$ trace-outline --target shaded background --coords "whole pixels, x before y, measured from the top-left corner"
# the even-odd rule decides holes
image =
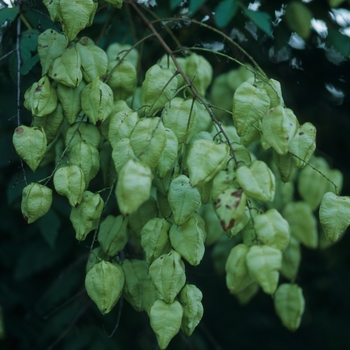
[[[0,348],[8,349],[157,349],[156,340],[145,313],[137,313],[125,302],[119,303],[110,314],[103,317],[86,295],[84,287],[85,269],[91,238],[79,244],[68,219],[70,208],[62,197],[56,196],[49,213],[32,225],[26,225],[22,219],[20,209],[20,196],[24,185],[22,168],[11,142],[13,130],[17,126],[16,111],[16,57],[13,53],[0,61],[0,150],[0,192],[2,196],[0,212],[0,296],[6,337],[0,341]],[[350,39],[344,34],[349,23],[338,24],[327,1],[312,1],[304,4],[316,19],[323,20],[328,30],[325,37],[313,29],[304,41],[297,40],[299,47],[291,40],[292,31],[284,17],[277,15],[290,1],[261,1],[255,21],[243,13],[250,3],[242,0],[235,14],[226,24],[213,16],[213,12],[218,13],[218,1],[191,1],[176,8],[177,1],[159,1],[159,6],[150,8],[156,15],[164,18],[189,15],[212,26],[219,26],[227,34],[245,39],[240,43],[254,58],[269,76],[280,81],[286,105],[293,110],[301,123],[311,121],[317,128],[317,155],[325,156],[332,167],[340,169],[344,175],[343,195],[348,195],[350,191],[349,133],[350,129],[349,108],[349,67]],[[241,306],[227,291],[224,276],[218,276],[214,269],[209,246],[201,264],[196,268],[186,265],[187,282],[196,284],[203,292],[204,318],[190,339],[178,334],[170,344],[169,349],[249,349],[256,347],[263,349],[344,349],[350,342],[350,252],[350,238],[346,233],[340,242],[325,250],[310,250],[302,247],[302,261],[296,282],[302,287],[306,301],[306,310],[299,330],[292,334],[283,327],[274,312],[272,298],[260,291],[247,306]],[[146,27],[129,6],[125,5],[121,12],[105,5],[98,11],[93,26],[83,31],[104,49],[112,42],[133,43],[148,34]],[[37,35],[48,28],[61,29],[51,22],[41,1],[27,1],[22,4],[22,13],[31,29],[21,35],[21,53],[23,62],[28,65],[23,71],[21,86],[22,94],[35,81],[41,77],[41,68],[35,61]],[[216,43],[222,44],[225,53],[246,62],[247,58],[229,45],[220,36],[197,25],[173,21],[168,24],[182,45],[190,47]],[[1,29],[1,57],[15,48],[17,21],[6,21],[12,14],[0,11]],[[143,44],[139,75],[141,82],[145,72],[164,52],[157,41],[150,39]],[[212,54],[204,54],[213,66],[215,76],[238,66]],[[25,167],[25,172],[28,182],[44,178],[51,173],[54,165],[46,165],[33,174]],[[21,111],[21,123],[28,125],[32,120],[24,107]],[[177,48],[160,25],[156,26],[172,48]],[[348,2],[342,2],[339,8],[349,11]],[[108,338],[120,318],[119,326],[113,336]],[[100,177],[91,184],[98,190]],[[187,12],[189,7],[195,10],[193,14]],[[151,18],[146,7],[143,12]],[[238,1],[225,2],[230,6]],[[22,23],[22,31],[29,29]]]

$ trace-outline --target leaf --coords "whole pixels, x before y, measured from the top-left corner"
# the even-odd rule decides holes
[[[48,210],[50,211],[38,221],[40,231],[43,237],[48,244],[51,248],[51,249],[55,249],[57,236],[58,236],[59,229],[61,225],[60,220],[56,213],[52,210]]]
[[[192,14],[193,14],[206,2],[208,1],[206,0],[191,0],[189,5],[189,9]]]
[[[25,63],[30,60],[32,56],[31,52],[34,52],[37,48],[39,31],[37,30],[27,30],[21,34],[20,45],[20,49],[21,59],[22,63]]]
[[[178,6],[181,4],[182,0],[170,0],[170,9],[173,10]]]
[[[328,35],[326,41],[328,47],[333,48],[346,58],[350,53],[350,39],[348,36],[341,33],[337,30],[332,28],[328,28]]]
[[[215,10],[215,16],[216,22],[219,27],[225,27],[235,15],[238,9],[237,3],[236,0],[226,0],[219,3]]]
[[[252,11],[245,8],[243,12],[253,23],[265,33],[269,36],[272,37],[272,27],[271,18],[269,14],[265,12],[256,11]]]
[[[35,65],[37,63],[40,61],[39,56],[40,55],[36,54],[35,55],[31,57],[31,59],[25,62],[21,68],[21,75],[25,75],[29,73],[30,71]]]
[[[17,17],[18,13],[18,7],[14,7],[8,8],[8,7],[6,8],[2,8],[0,11],[0,27],[7,21],[12,21]]]

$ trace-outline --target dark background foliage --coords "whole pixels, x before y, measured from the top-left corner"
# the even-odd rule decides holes
[[[102,316],[86,295],[84,287],[85,267],[92,238],[78,244],[68,218],[70,209],[65,200],[56,195],[50,213],[31,225],[26,225],[21,216],[20,198],[25,176],[28,182],[44,178],[53,170],[51,165],[40,168],[34,175],[26,166],[22,167],[11,141],[13,131],[17,124],[16,51],[0,60],[0,168],[1,217],[0,222],[0,302],[6,337],[0,341],[1,349],[156,349],[156,341],[146,314],[136,312],[125,302],[119,302],[110,315]],[[155,7],[140,7],[147,18],[153,18],[148,9],[161,18],[187,16],[219,28],[228,35],[239,32],[245,39],[239,43],[259,64],[269,76],[281,82],[286,105],[294,110],[301,123],[311,121],[317,128],[317,154],[326,157],[332,167],[340,169],[344,175],[344,196],[350,193],[348,157],[350,153],[349,133],[350,129],[349,109],[350,99],[349,67],[350,39],[339,31],[340,27],[330,16],[331,9],[327,1],[315,1],[305,4],[315,18],[324,20],[328,28],[328,36],[322,37],[313,29],[300,50],[288,44],[292,32],[282,16],[280,23],[276,22],[276,12],[284,8],[290,1],[262,1],[254,17],[247,10],[250,1],[199,1],[192,0],[177,7],[182,1],[162,1]],[[218,276],[214,270],[209,247],[201,264],[197,268],[186,266],[188,282],[196,284],[203,292],[204,318],[190,339],[178,334],[170,344],[169,349],[249,349],[256,347],[263,349],[344,349],[350,342],[350,297],[350,238],[346,234],[339,243],[325,250],[302,250],[302,262],[296,282],[302,287],[306,301],[306,310],[299,330],[292,334],[283,327],[274,312],[272,298],[260,292],[247,306],[242,306],[227,292],[224,276]],[[96,16],[93,26],[84,30],[81,35],[88,35],[105,50],[111,42],[134,43],[148,34],[147,27],[127,3],[120,12],[100,1],[102,6]],[[59,25],[51,23],[42,1],[23,1],[21,5],[22,27],[20,47],[22,61],[21,90],[21,102],[25,90],[42,75],[36,54],[36,41],[39,34],[48,28],[60,29]],[[177,46],[164,29],[164,25],[168,25],[182,45],[187,47],[218,43],[223,44],[225,53],[247,63],[247,57],[223,40],[221,36],[197,25],[178,20],[155,25],[172,49]],[[17,11],[13,9],[0,12],[1,30],[1,56],[16,49]],[[139,73],[141,82],[144,72],[165,52],[155,39],[148,39],[138,48],[142,54]],[[204,54],[213,66],[215,76],[238,66],[214,54]],[[31,115],[21,107],[21,123],[30,125]],[[326,88],[327,83],[344,92],[342,97],[337,97]],[[118,321],[119,325],[113,336],[109,337]],[[98,189],[100,178],[91,183]],[[343,2],[340,7],[349,10],[348,3]],[[192,13],[187,12],[188,5]]]

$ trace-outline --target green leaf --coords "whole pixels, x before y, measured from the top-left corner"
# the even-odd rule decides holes
[[[20,51],[22,63],[24,64],[31,59],[32,55],[31,52],[34,52],[37,48],[39,32],[38,30],[27,30],[21,34],[20,45]]]
[[[253,23],[265,33],[269,36],[272,37],[272,29],[271,18],[269,14],[265,12],[256,11],[252,11],[245,8],[243,12],[245,16],[249,18]]]
[[[13,7],[11,8],[4,8],[0,10],[0,26],[1,26],[7,21],[13,21],[17,16],[18,12],[18,8],[17,7]]]
[[[192,14],[193,14],[208,0],[191,0],[189,5],[189,9]]]
[[[173,10],[178,6],[181,4],[182,0],[170,0],[170,9]]]
[[[39,61],[40,60],[38,54],[33,55],[28,61],[25,62],[21,68],[21,75],[25,75],[29,73],[30,71]]]
[[[350,39],[348,36],[344,35],[337,30],[330,28],[329,27],[328,35],[326,41],[328,47],[333,48],[337,51],[342,55],[346,57],[350,54]]]
[[[50,247],[51,249],[55,249],[57,236],[58,236],[58,232],[61,225],[60,220],[56,213],[52,210],[49,211],[49,212],[38,221],[40,231],[43,237]]]
[[[235,15],[236,13],[238,8],[236,0],[226,0],[219,3],[215,10],[215,16],[216,22],[219,27],[225,27]]]

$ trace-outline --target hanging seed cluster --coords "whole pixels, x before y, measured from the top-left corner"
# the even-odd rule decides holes
[[[13,143],[17,152],[34,172],[42,164],[56,162],[51,186],[33,182],[23,189],[22,212],[27,223],[32,223],[47,213],[52,203],[52,189],[66,198],[71,206],[70,219],[78,241],[84,241],[89,233],[98,230],[98,245],[92,252],[86,267],[86,290],[103,315],[109,313],[122,295],[137,311],[147,311],[161,349],[165,349],[173,337],[181,330],[185,335],[190,336],[203,316],[202,293],[196,286],[186,282],[186,264],[197,266],[204,256],[206,246],[213,244],[213,260],[218,271],[225,271],[228,290],[243,303],[248,302],[260,288],[266,293],[274,296],[276,312],[285,326],[292,331],[299,327],[304,308],[302,289],[295,282],[301,257],[300,244],[312,249],[320,246],[316,211],[319,207],[319,220],[326,237],[334,243],[350,224],[350,198],[336,194],[335,187],[341,188],[342,178],[340,171],[330,169],[324,158],[314,156],[316,129],[310,122],[300,125],[294,113],[284,105],[280,84],[276,80],[259,79],[247,66],[217,77],[213,83],[212,100],[217,102],[223,92],[226,97],[224,106],[233,112],[228,119],[221,110],[222,130],[213,122],[204,98],[212,79],[213,69],[205,58],[193,53],[185,58],[178,58],[179,66],[192,82],[199,95],[195,95],[173,64],[166,56],[147,70],[142,86],[137,86],[137,50],[116,43],[103,50],[87,37],[77,38],[78,33],[93,22],[97,1],[44,1],[53,21],[62,22],[63,34],[49,29],[38,37],[38,52],[42,68],[42,78],[25,92],[24,105],[33,114],[32,126],[20,125],[14,132]],[[106,186],[114,186],[119,212],[104,217],[104,202],[100,194],[89,191],[89,182],[102,170]],[[126,253],[119,257],[128,242],[144,259],[130,259]],[[278,285],[281,273],[288,282]],[[300,201],[294,201],[294,190],[298,190]],[[122,1],[107,1],[120,8]]]

